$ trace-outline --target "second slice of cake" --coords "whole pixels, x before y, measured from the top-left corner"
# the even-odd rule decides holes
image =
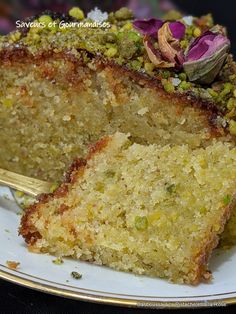
[[[120,133],[106,137],[93,146],[86,160],[79,159],[72,164],[65,181],[54,193],[42,196],[38,202],[28,208],[21,222],[20,233],[25,239],[30,249],[39,252],[47,252],[61,256],[68,256],[109,266],[118,270],[131,271],[135,273],[167,278],[174,282],[196,284],[211,277],[208,267],[209,258],[218,241],[218,237],[221,233],[235,203],[234,194],[236,183],[236,150],[232,145],[215,140],[206,148],[191,149],[186,145],[163,146],[153,145],[146,146],[130,143],[127,135]]]

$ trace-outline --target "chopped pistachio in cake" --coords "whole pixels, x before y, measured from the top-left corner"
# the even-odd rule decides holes
[[[236,149],[234,145],[215,140],[208,147],[191,149],[188,145],[161,146],[156,144],[146,146],[129,142],[127,135],[120,133],[103,139],[93,146],[86,162],[79,160],[70,168],[70,172],[67,176],[67,183],[62,184],[54,194],[44,195],[40,201],[27,209],[22,219],[20,231],[31,249],[41,252],[47,252],[61,256],[69,256],[107,266],[120,270],[166,278],[174,282],[196,284],[205,279],[209,279],[208,262],[211,253],[214,248],[235,203],[236,161]]]

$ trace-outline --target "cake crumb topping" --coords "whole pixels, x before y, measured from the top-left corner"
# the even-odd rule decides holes
[[[20,264],[19,262],[11,261],[7,261],[6,263],[7,267],[13,270],[16,270]]]

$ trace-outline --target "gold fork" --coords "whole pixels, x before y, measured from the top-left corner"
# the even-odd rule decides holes
[[[0,168],[0,184],[4,185],[23,192],[27,194],[32,196],[36,196],[39,194],[43,193],[47,193],[49,192],[51,187],[52,187],[52,183],[47,182],[33,178],[29,177],[6,170]]]

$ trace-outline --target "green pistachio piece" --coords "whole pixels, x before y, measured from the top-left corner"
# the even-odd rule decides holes
[[[82,274],[79,273],[75,271],[73,271],[72,270],[71,275],[74,279],[81,279],[82,278]]]
[[[131,63],[131,67],[135,70],[140,70],[140,69],[142,65],[142,63],[141,62],[137,60],[133,60]]]
[[[102,38],[105,44],[106,42],[109,43],[115,43],[117,39],[117,37],[115,33],[107,33],[103,35]]]
[[[168,11],[165,15],[164,13],[163,20],[171,21],[175,21],[178,20],[182,18],[182,14],[179,11],[175,10],[172,10]]]
[[[148,221],[146,216],[136,216],[135,219],[135,228],[140,231],[146,230],[148,227]]]
[[[120,56],[126,59],[131,59],[140,49],[140,42],[139,44],[140,37],[134,32],[119,32],[117,38],[118,36],[118,47]]]
[[[125,20],[133,18],[133,14],[132,11],[125,7],[120,8],[118,11],[117,10],[114,14],[115,18],[118,20]]]
[[[231,134],[236,136],[236,121],[232,120],[231,120],[229,124],[229,130]]]
[[[117,48],[113,47],[110,47],[105,53],[106,56],[109,57],[114,57],[117,53]]]
[[[79,20],[85,19],[84,18],[84,14],[82,10],[78,7],[74,7],[70,9],[69,14],[71,16]]]
[[[231,200],[231,196],[229,195],[227,195],[223,198],[223,202],[225,205],[229,205],[229,204]]]

